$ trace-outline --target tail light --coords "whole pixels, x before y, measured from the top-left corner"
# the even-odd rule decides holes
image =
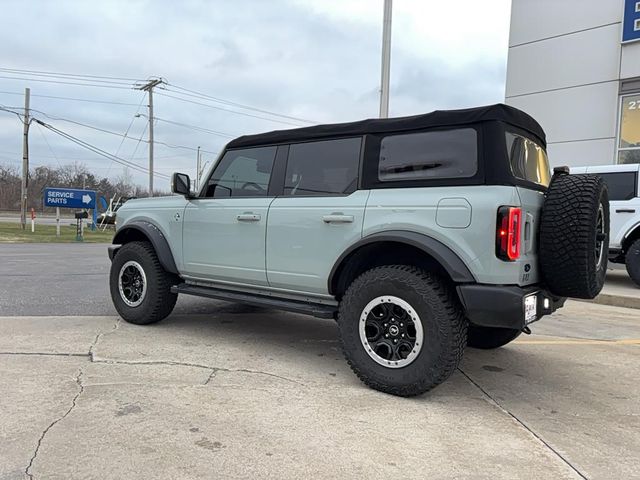
[[[501,259],[507,261],[515,261],[520,257],[521,249],[521,235],[522,209],[518,207],[513,207],[503,206],[498,209],[496,235],[496,256]]]

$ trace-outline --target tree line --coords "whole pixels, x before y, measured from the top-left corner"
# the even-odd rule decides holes
[[[43,197],[44,189],[48,187],[74,188],[92,190],[97,192],[98,197],[103,196],[109,202],[112,198],[121,196],[126,198],[147,196],[147,191],[134,184],[131,174],[125,167],[123,173],[112,179],[108,178],[100,178],[94,174],[83,163],[75,163],[57,167],[47,166],[40,166],[30,170],[28,180],[28,209],[34,208],[38,212],[54,212],[55,208],[43,208]],[[0,164],[0,210],[9,211],[20,211],[21,183],[21,168],[14,166]],[[157,196],[161,192],[155,192]]]

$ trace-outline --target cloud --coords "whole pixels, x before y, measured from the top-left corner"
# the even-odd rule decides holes
[[[7,1],[3,2],[3,28],[0,33],[3,50],[1,67],[139,78],[160,75],[176,85],[267,110],[323,122],[345,121],[376,116],[378,107],[382,1],[365,0],[321,0],[152,1]],[[394,9],[390,114],[395,115],[413,114],[440,108],[458,108],[503,101],[509,15],[509,0],[486,2],[463,0],[455,2],[395,0]],[[117,90],[0,79],[0,91],[21,93],[26,85],[32,88],[32,107],[47,113],[122,133],[133,120],[143,93],[130,89]],[[154,99],[157,117],[237,135],[288,127],[281,124],[178,101],[158,92]],[[67,163],[79,158],[98,174],[120,174],[121,168],[45,131],[50,149],[38,131],[31,131],[31,165]],[[198,147],[215,153],[223,147],[227,139],[158,121],[155,139],[170,144]],[[161,173],[181,170],[194,174],[196,152],[157,145],[156,164]],[[3,113],[0,134],[0,162],[20,157],[21,125]],[[123,139],[51,118],[48,122],[110,152],[117,151]],[[119,149],[119,156],[146,165],[146,144],[137,140],[144,137],[145,117],[134,119],[127,138]],[[35,95],[51,95],[128,103],[134,105],[116,105],[49,99]],[[0,93],[0,104],[14,106],[23,103],[20,95]],[[134,174],[135,181],[145,185],[144,174]],[[168,188],[167,182],[157,181],[158,186]],[[205,160],[213,160],[213,154],[205,153]],[[228,105],[217,104],[220,108],[236,109]]]

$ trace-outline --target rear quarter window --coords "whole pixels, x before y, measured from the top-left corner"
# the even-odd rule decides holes
[[[450,178],[466,178],[473,177],[478,171],[478,158],[477,133],[475,129],[469,128],[457,129],[385,136],[381,142],[378,169],[378,179],[383,182],[390,181],[422,180]]]
[[[512,173],[517,178],[545,186],[550,184],[551,176],[548,158],[545,149],[530,139],[521,135],[510,132],[506,132],[506,144],[509,157],[509,161]]]

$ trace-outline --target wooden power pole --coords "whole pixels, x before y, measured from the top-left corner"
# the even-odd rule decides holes
[[[148,129],[149,133],[149,197],[153,196],[154,158],[154,131],[153,129],[154,125],[153,102],[153,88],[161,84],[166,83],[161,79],[155,79],[137,88],[147,92],[149,101],[148,107],[149,111],[148,117],[149,123]]]
[[[25,100],[23,126],[23,142],[22,171],[21,194],[21,226],[23,230],[26,228],[26,217],[27,207],[28,187],[29,165],[29,146],[28,141],[30,109],[30,88],[25,88]]]

